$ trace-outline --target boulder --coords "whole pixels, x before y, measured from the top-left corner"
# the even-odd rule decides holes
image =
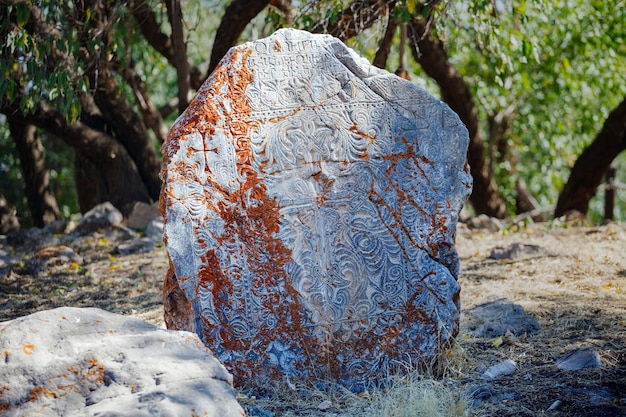
[[[244,416],[243,411],[237,402],[232,387],[232,377],[193,333],[164,330],[136,319],[110,313],[98,309],[60,308],[40,312],[0,324],[0,410],[3,416],[192,416]]]
[[[408,81],[374,67],[334,37],[286,29],[261,40],[231,49],[174,125],[163,148],[164,160],[161,208],[164,219],[164,238],[171,264],[164,290],[166,321],[169,328],[195,331],[234,374],[236,385],[252,389],[265,386],[268,380],[290,384],[320,382],[338,383],[356,391],[377,381],[407,363],[430,364],[459,330],[459,260],[453,243],[458,215],[473,186],[466,159],[468,133],[456,114],[446,105]]]

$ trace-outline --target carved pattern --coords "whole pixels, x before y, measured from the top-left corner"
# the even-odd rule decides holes
[[[458,213],[471,190],[471,179],[465,160],[467,133],[456,115],[445,105],[409,83],[367,64],[335,38],[282,29],[271,37],[232,49],[173,127],[164,149],[162,209],[166,218],[165,237],[173,271],[165,286],[167,326],[195,331],[233,373],[237,384],[258,389],[271,377],[313,381],[331,379],[354,389],[384,376],[401,361],[431,360],[443,343],[458,332],[459,309],[458,260],[453,242]],[[179,299],[182,294],[189,302],[166,303],[168,299]]]

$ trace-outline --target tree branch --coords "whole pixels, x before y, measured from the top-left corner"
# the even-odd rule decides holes
[[[120,89],[113,73],[106,69],[99,72],[100,88],[95,92],[94,99],[103,116],[108,120],[115,133],[116,138],[122,143],[137,166],[140,175],[147,188],[151,198],[156,201],[159,196],[161,184],[159,177],[161,163],[143,122],[135,113],[124,95],[119,94]]]
[[[398,25],[392,13],[388,13],[388,20],[386,28],[383,36],[378,46],[373,63],[374,66],[384,69],[386,65],[393,41],[394,36]],[[395,1],[389,5],[390,9],[394,7]]]
[[[379,18],[383,14],[390,11],[390,6],[395,1],[387,0],[356,0],[344,9],[335,22],[330,22],[329,18],[316,23],[311,30],[312,33],[326,33],[336,37],[344,42],[348,39],[357,35],[374,24]]]
[[[146,0],[133,0],[129,2],[129,8],[139,27],[142,35],[151,46],[158,52],[166,58],[168,62],[174,66],[176,61],[174,47],[173,43],[169,36],[160,31],[160,26],[152,10]]]
[[[101,195],[98,202],[109,201],[118,208],[122,209],[126,205],[135,201],[150,202],[150,197],[143,183],[140,179],[136,165],[123,146],[109,135],[97,129],[93,129],[83,122],[78,121],[68,124],[63,113],[41,103],[35,112],[24,115],[17,109],[2,109],[12,114],[19,123],[34,125],[62,139],[76,150],[78,155],[88,159],[94,166],[98,167],[101,175],[106,176],[107,180],[100,182],[106,186]],[[81,206],[83,212],[90,208]]]
[[[292,27],[294,19],[293,14],[292,0],[271,0],[270,5],[274,7],[283,13],[285,27]]]
[[[626,97],[622,102],[611,112],[605,121],[602,128],[593,141],[580,155],[572,168],[569,179],[559,197],[554,215],[559,217],[572,210],[587,214],[589,202],[596,192],[606,171],[615,157],[626,149]]]
[[[461,75],[452,64],[448,58],[445,46],[441,40],[433,36],[429,23],[422,18],[415,18],[410,21],[411,39],[411,48],[414,58],[422,67],[428,76],[434,79],[440,87],[442,98],[459,116],[468,129],[470,140],[468,150],[468,160],[474,182],[474,188],[470,201],[477,213],[504,219],[507,214],[505,201],[500,195],[492,172],[485,160],[483,143],[479,131],[478,109],[468,86]]]
[[[172,39],[168,36],[159,30],[160,26],[152,10],[145,0],[134,0],[129,3],[129,8],[138,25],[143,36],[149,44],[158,52],[175,68],[177,68],[176,61],[176,54]],[[188,62],[189,81],[190,87],[195,90],[199,89],[204,79],[205,72],[201,66],[195,66]]]
[[[172,30],[172,38],[175,56],[175,67],[177,71],[178,99],[178,108],[179,114],[182,114],[187,107],[189,99],[190,82],[189,67],[183,30],[182,19],[183,20],[180,0],[167,0],[166,4],[167,6],[169,20]]]
[[[270,0],[233,0],[226,10],[218,28],[216,33],[210,60],[207,77],[212,72],[229,49],[235,45],[241,34],[250,21],[260,13],[270,2]]]
[[[143,117],[143,120],[147,127],[153,131],[160,144],[164,142],[168,133],[168,129],[163,120],[163,117],[160,111],[153,102],[147,87],[144,81],[135,70],[134,62],[132,60],[129,65],[123,66],[116,62],[115,69],[132,88],[136,103]],[[176,106],[171,109],[170,113],[174,111]]]
[[[58,205],[49,183],[50,175],[46,165],[42,143],[34,125],[23,123],[14,117],[7,117],[9,128],[18,153],[22,170],[28,204],[34,224],[38,227],[42,227],[47,224],[62,218]]]

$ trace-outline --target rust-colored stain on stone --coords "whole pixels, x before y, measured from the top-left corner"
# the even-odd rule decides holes
[[[164,284],[165,318],[168,328],[195,331],[234,375],[236,385],[256,389],[266,386],[269,380],[311,383],[332,380],[355,390],[378,380],[406,361],[432,361],[441,347],[457,333],[459,315],[458,258],[453,244],[457,216],[472,187],[466,160],[467,132],[449,108],[412,84],[369,65],[334,38],[292,30],[281,30],[272,37],[231,49],[172,128],[164,147],[163,187],[159,206],[166,221],[164,239],[171,262]]]

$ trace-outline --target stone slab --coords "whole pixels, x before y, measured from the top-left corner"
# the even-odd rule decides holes
[[[336,382],[355,390],[370,384],[405,363],[430,363],[443,345],[458,333],[459,313],[458,259],[453,240],[459,212],[472,188],[466,157],[469,135],[451,108],[411,83],[374,67],[335,38],[286,28],[268,38],[231,49],[172,128],[163,150],[164,160],[161,208],[165,220],[164,239],[171,262],[164,289],[167,327],[195,331],[235,376],[236,385],[258,389],[270,381],[294,384],[324,381]]]

